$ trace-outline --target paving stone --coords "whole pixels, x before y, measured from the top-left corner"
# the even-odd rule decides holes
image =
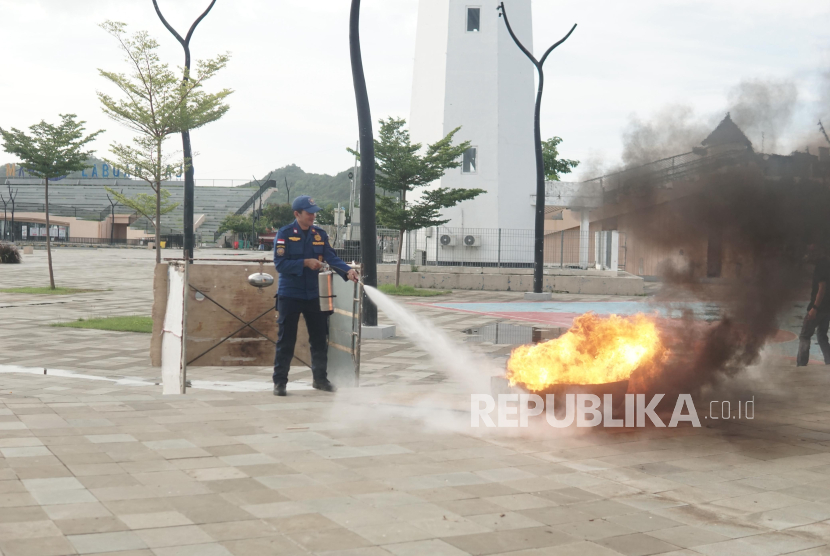
[[[626,556],[643,556],[673,551],[681,548],[677,545],[668,543],[648,535],[639,533],[619,536],[604,539],[596,541],[597,544],[610,548]]]
[[[147,548],[147,545],[133,532],[126,531],[124,532],[114,532],[90,534],[69,536],[67,537],[79,554],[84,554],[130,550]]]
[[[17,539],[6,541],[0,541],[0,549],[5,556],[61,556],[75,553],[73,547],[66,538],[53,536],[33,539]]]
[[[536,548],[544,548],[576,542],[575,538],[547,527],[530,528],[450,537],[443,540],[461,550],[474,555],[482,555]]]
[[[822,366],[797,369],[775,360],[754,372],[752,387],[766,409],[752,422],[720,423],[700,429],[593,430],[585,434],[467,435],[462,428],[424,426],[422,401],[466,411],[468,394],[455,377],[405,337],[364,343],[362,388],[327,397],[306,389],[310,371],[292,370],[292,396],[190,389],[186,396],[164,397],[156,385],[160,371],[148,364],[148,336],[104,331],[47,328],[48,322],[104,314],[151,314],[153,253],[120,249],[118,258],[94,249],[80,254],[56,248],[55,255],[64,279],[110,290],[49,300],[0,294],[0,365],[62,368],[79,374],[75,377],[0,372],[0,549],[5,554],[70,554],[74,543],[86,543],[91,553],[142,556],[317,554],[342,556],[404,554],[508,554],[512,556],[641,554],[664,553],[673,555],[821,554],[830,536],[830,451],[824,394],[830,384]],[[427,303],[407,306],[484,357],[506,357],[512,347],[464,343],[461,329],[491,323],[490,316],[455,311]],[[250,367],[193,368],[201,381],[269,383],[271,369]],[[25,264],[4,270],[4,281],[22,285],[40,278],[46,260],[37,254]],[[554,294],[555,301],[610,301],[608,296]],[[477,302],[482,292],[455,292],[440,301]],[[488,301],[518,301],[521,292],[487,292]]]
[[[188,525],[186,526],[176,526],[157,528],[139,529],[135,533],[138,537],[142,539],[147,546],[154,549],[164,547],[188,545],[212,543],[213,539],[199,527],[195,525]]]

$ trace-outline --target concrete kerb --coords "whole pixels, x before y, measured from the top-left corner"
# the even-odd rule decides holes
[[[412,286],[418,288],[452,290],[505,291],[532,292],[533,288],[533,277],[531,269],[466,268],[460,267],[437,267],[439,268],[414,271],[401,269],[401,284]],[[563,269],[547,269],[544,278],[543,291],[549,293],[556,292],[601,295],[622,295],[627,296],[644,295],[644,280],[640,277],[623,272]],[[394,267],[380,267],[378,273],[378,284],[392,284],[395,278]]]

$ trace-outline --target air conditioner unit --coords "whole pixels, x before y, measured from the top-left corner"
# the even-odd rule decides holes
[[[471,235],[464,235],[464,245],[467,247],[481,247],[481,236]]]
[[[444,247],[448,247],[457,245],[457,237],[447,234],[440,234],[439,241],[440,245]]]

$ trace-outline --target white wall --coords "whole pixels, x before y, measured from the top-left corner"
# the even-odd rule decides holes
[[[472,0],[420,0],[410,129],[413,140],[424,144],[435,142],[458,126],[463,127],[456,137],[459,141],[470,140],[478,149],[477,174],[463,174],[461,168],[449,171],[440,182],[442,187],[484,188],[488,192],[447,211],[448,227],[533,229],[533,211],[530,196],[535,191],[535,159],[533,139],[533,118],[535,91],[533,65],[515,45],[498,14],[495,3]],[[525,45],[532,47],[531,0],[505,0],[511,24]],[[466,31],[467,7],[481,7],[481,30],[477,33]]]

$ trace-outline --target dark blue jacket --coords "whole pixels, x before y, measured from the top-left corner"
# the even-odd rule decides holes
[[[275,239],[274,248],[274,263],[279,276],[278,295],[282,297],[308,300],[317,299],[319,295],[318,276],[320,271],[314,271],[304,266],[304,259],[313,258],[327,263],[331,266],[344,271],[340,275],[344,278],[350,267],[340,259],[330,245],[326,232],[314,224],[305,233],[305,238],[302,230],[296,221],[280,229]]]

